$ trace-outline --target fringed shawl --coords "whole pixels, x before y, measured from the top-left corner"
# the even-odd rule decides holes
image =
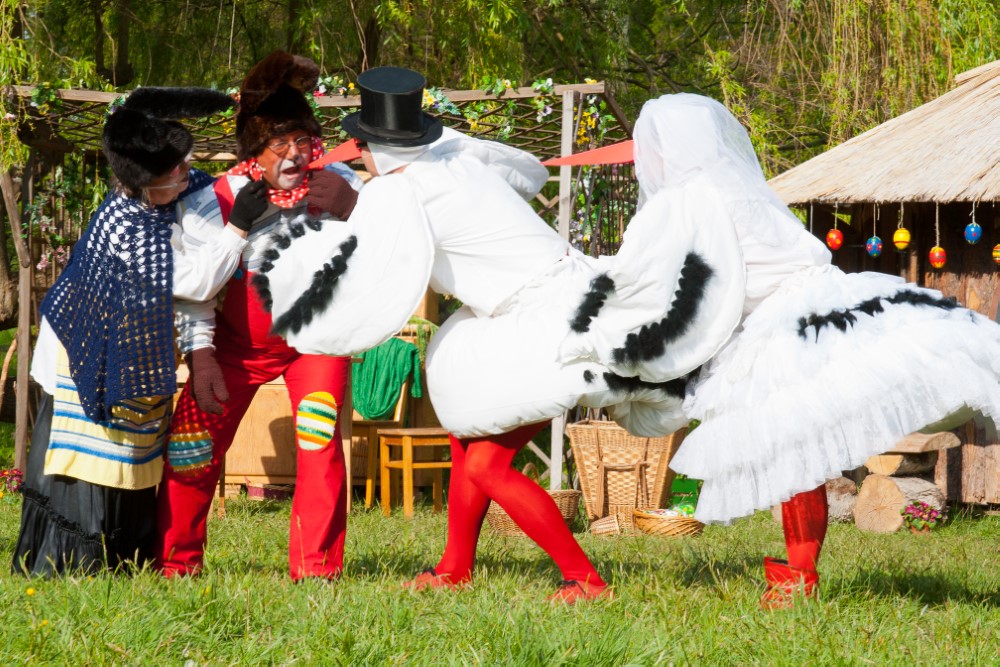
[[[111,407],[125,399],[172,395],[176,389],[173,330],[171,225],[176,221],[176,204],[152,207],[115,192],[105,200],[74,247],[71,261],[44,299],[40,309],[68,353],[71,375],[87,418],[99,423],[111,418]],[[191,170],[189,187],[182,196],[211,184],[213,178],[199,171]]]

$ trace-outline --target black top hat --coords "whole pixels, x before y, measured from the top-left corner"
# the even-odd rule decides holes
[[[401,147],[419,146],[434,142],[441,136],[443,127],[440,121],[422,111],[423,90],[427,80],[416,71],[397,67],[380,67],[363,72],[358,78],[361,100],[361,110],[345,117],[340,123],[345,132],[358,139],[376,144]]]

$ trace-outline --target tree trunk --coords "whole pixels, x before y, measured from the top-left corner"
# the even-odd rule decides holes
[[[932,451],[919,454],[913,454],[891,453],[870,457],[865,464],[870,473],[889,476],[908,476],[917,475],[934,470],[938,455],[938,451]]]
[[[920,478],[910,477],[895,477],[873,474],[866,478],[859,493],[854,515],[858,529],[879,533],[891,533],[897,531],[903,524],[901,510],[911,503],[917,501],[922,501],[939,510],[943,510],[945,504],[943,494],[934,483]]]

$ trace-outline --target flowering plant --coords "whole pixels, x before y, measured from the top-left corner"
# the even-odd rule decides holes
[[[0,470],[0,499],[6,493],[16,493],[20,492],[23,482],[23,473],[17,468]]]
[[[942,521],[944,518],[943,512],[924,502],[920,501],[916,501],[903,508],[900,512],[903,517],[905,525],[918,530],[932,527]]]

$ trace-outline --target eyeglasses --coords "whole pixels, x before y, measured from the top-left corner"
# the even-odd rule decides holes
[[[267,148],[277,155],[282,156],[286,155],[290,146],[293,145],[297,151],[304,153],[310,151],[312,146],[312,136],[301,136],[292,141],[279,141],[268,145]]]

